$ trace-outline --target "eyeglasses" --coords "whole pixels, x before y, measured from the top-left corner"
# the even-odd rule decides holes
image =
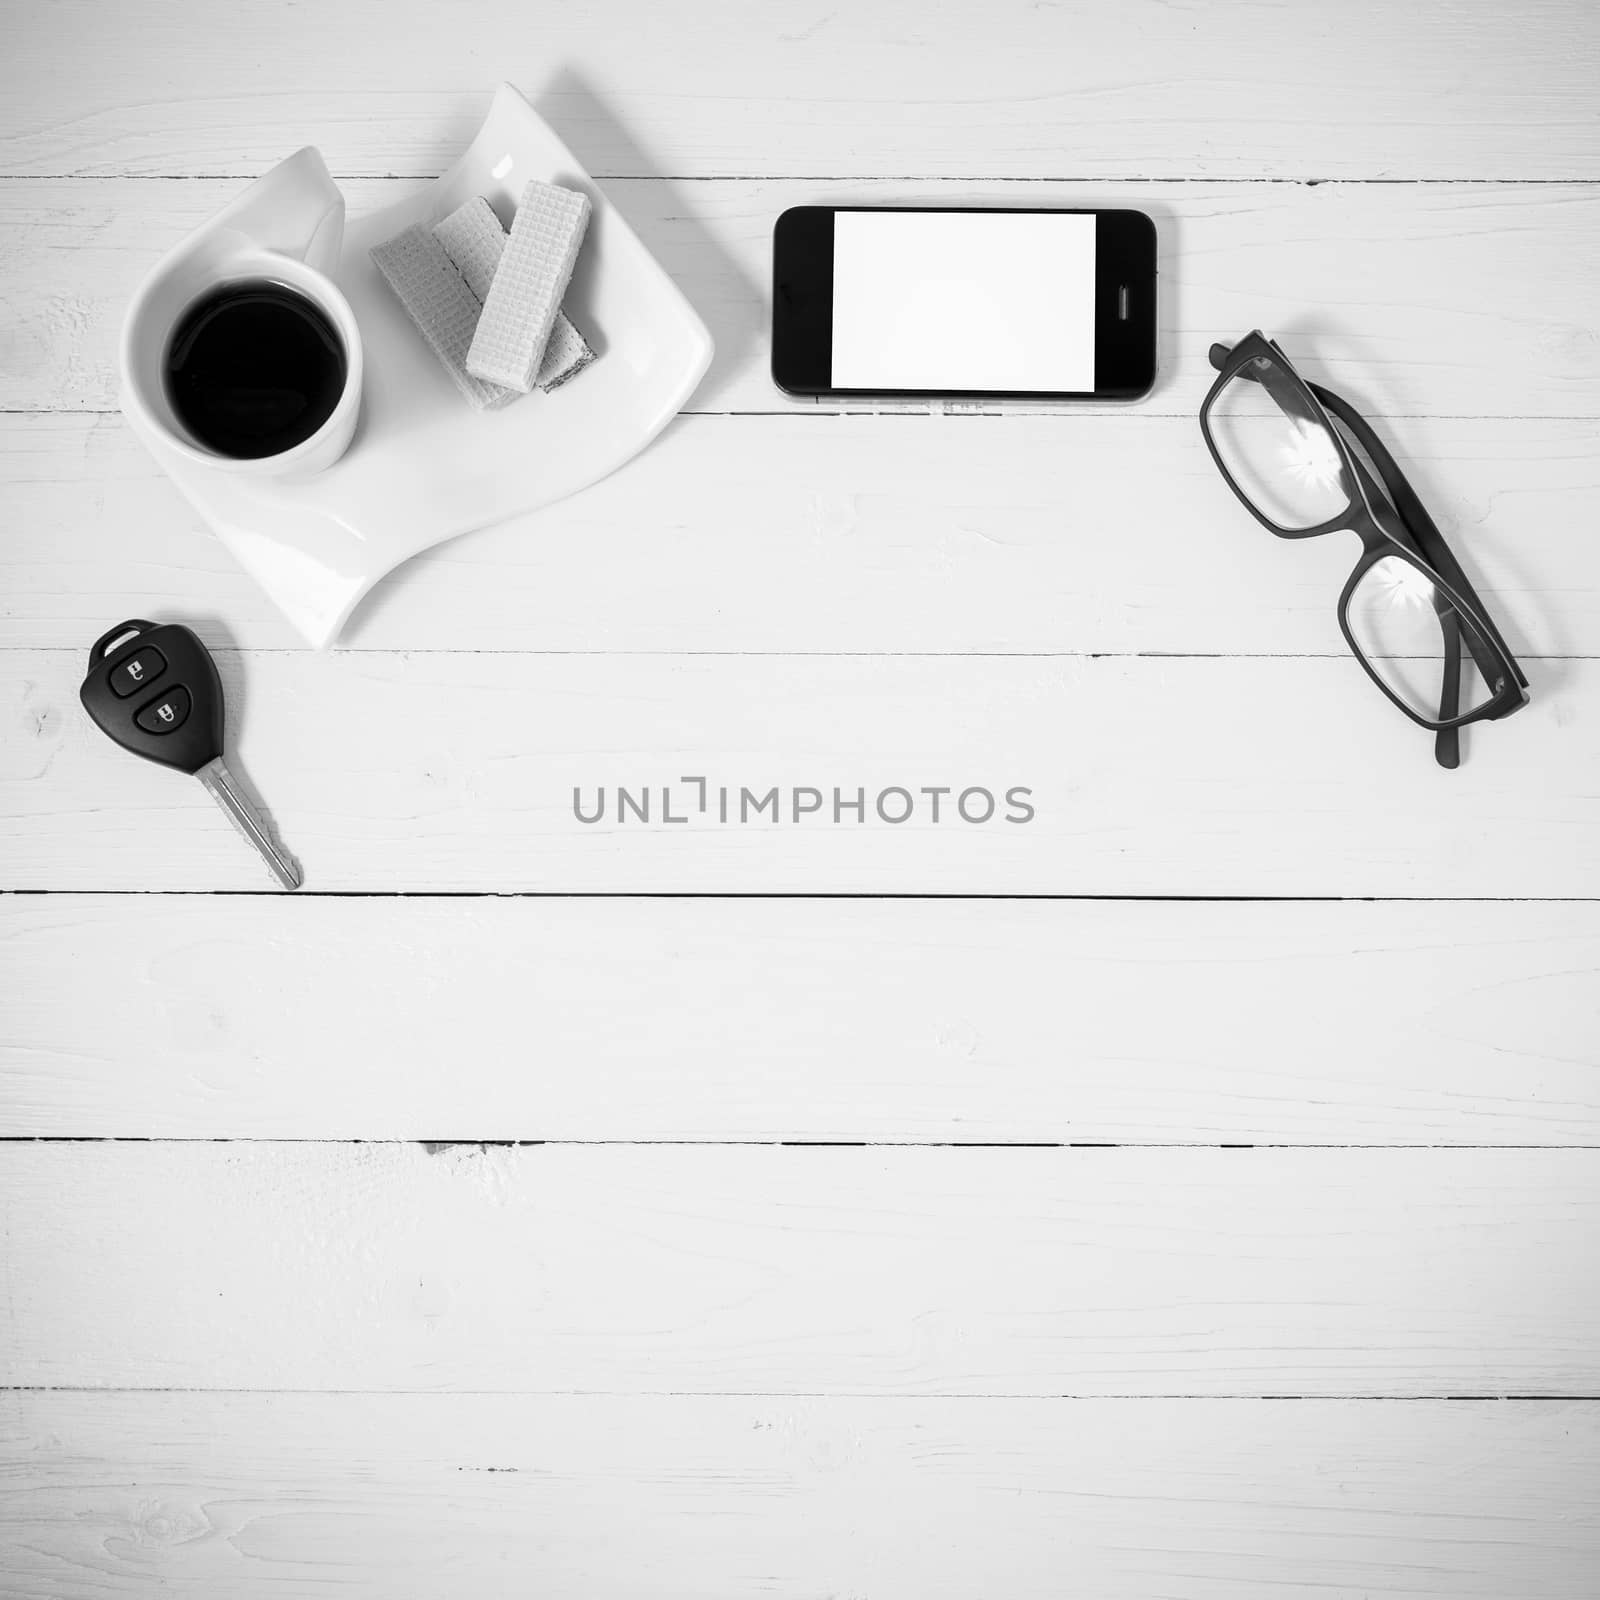
[[[1278,346],[1257,330],[1232,347],[1212,345],[1209,358],[1219,375],[1200,409],[1201,430],[1214,461],[1239,499],[1258,521],[1281,538],[1305,538],[1347,528],[1360,536],[1364,549],[1338,601],[1338,622],[1349,646],[1374,682],[1412,720],[1435,731],[1435,759],[1447,769],[1460,765],[1458,730],[1468,723],[1510,715],[1528,702],[1527,680],[1440,533],[1396,463],[1368,423],[1341,397],[1300,377]]]

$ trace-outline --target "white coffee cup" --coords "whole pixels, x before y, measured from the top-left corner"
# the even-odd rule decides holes
[[[213,219],[163,259],[139,288],[124,319],[120,357],[123,410],[146,439],[198,464],[230,475],[305,478],[337,462],[352,441],[359,416],[363,368],[361,335],[349,303],[327,274],[337,261],[343,237],[344,201],[316,148],[305,147],[263,176]],[[274,282],[301,294],[323,311],[344,347],[345,383],[331,413],[313,434],[279,454],[252,458],[227,457],[205,446],[184,427],[167,396],[164,374],[169,344],[179,319],[197,300],[230,282]]]

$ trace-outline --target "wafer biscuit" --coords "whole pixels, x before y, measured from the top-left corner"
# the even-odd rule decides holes
[[[476,195],[434,226],[433,233],[480,303],[487,297],[506,245],[506,236],[498,218],[486,199]],[[547,393],[563,384],[595,359],[595,354],[580,331],[563,313],[558,312],[535,379],[536,387]]]
[[[484,196],[474,196],[435,225],[432,232],[480,303],[486,299],[505,246],[506,236],[498,217]]]
[[[557,389],[593,362],[597,356],[581,332],[563,312],[557,314],[536,378],[537,387],[547,393]]]
[[[475,378],[528,392],[533,386],[587,226],[590,206],[585,194],[534,180],[524,190],[499,267],[492,282],[467,357],[467,371]]]
[[[377,268],[465,398],[478,410],[498,408],[516,397],[517,391],[485,381],[467,371],[466,359],[480,315],[480,304],[438,241],[423,227],[415,224],[393,238],[373,248],[370,253]]]

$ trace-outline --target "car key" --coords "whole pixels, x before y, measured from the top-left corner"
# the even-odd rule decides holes
[[[215,665],[203,642],[188,627],[132,619],[109,630],[91,646],[89,672],[80,689],[80,700],[93,721],[119,745],[139,756],[197,777],[287,890],[297,889],[302,881],[298,866],[276,846],[265,826],[239,790],[223,759],[224,697]]]

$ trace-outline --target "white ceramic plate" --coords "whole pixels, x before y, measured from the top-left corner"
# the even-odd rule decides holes
[[[332,645],[356,605],[378,580],[411,556],[446,539],[567,497],[609,474],[645,447],[686,403],[710,364],[713,343],[701,319],[555,134],[511,86],[501,84],[479,134],[453,167],[421,192],[350,223],[334,278],[354,310],[363,338],[365,374],[361,421],[348,453],[330,469],[303,483],[232,477],[185,460],[156,440],[146,440],[178,486],[306,639],[318,648]],[[533,177],[587,192],[594,208],[564,307],[599,354],[594,363],[552,394],[532,393],[495,412],[475,412],[463,400],[372,265],[368,249],[414,223],[434,224],[473,195],[484,195],[508,224],[523,186]]]

